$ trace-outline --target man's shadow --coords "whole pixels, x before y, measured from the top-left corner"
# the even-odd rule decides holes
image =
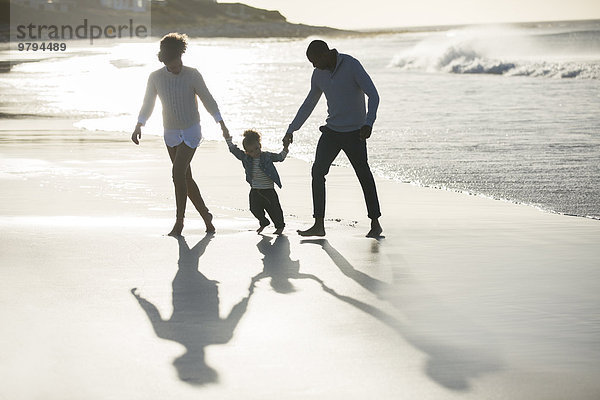
[[[178,237],[179,249],[178,270],[172,283],[173,293],[173,313],[168,320],[163,319],[158,310],[151,302],[141,296],[135,287],[131,291],[148,317],[156,334],[160,338],[177,342],[185,346],[186,352],[172,362],[181,380],[194,385],[201,385],[218,382],[218,372],[205,363],[205,347],[209,345],[229,343],[238,324],[246,311],[253,288],[249,288],[248,295],[233,307],[228,316],[224,319],[220,317],[219,310],[218,282],[207,278],[198,269],[199,259],[205,251],[214,235],[208,234],[190,249],[183,237]]]
[[[314,275],[310,274],[300,273],[300,261],[291,260],[290,255],[291,251],[289,239],[284,235],[278,235],[273,242],[271,237],[263,235],[261,240],[257,245],[258,250],[264,255],[263,262],[263,271],[251,279],[253,285],[265,278],[271,278],[270,282],[271,286],[276,292],[284,294],[295,292],[295,288],[289,279],[308,279],[313,280],[322,285],[323,281]]]
[[[394,316],[376,307],[351,297],[339,294],[327,286],[323,285],[325,291],[338,299],[355,307],[361,311],[366,313],[393,329],[412,345],[427,355],[427,363],[425,369],[428,376],[441,385],[449,389],[459,391],[466,391],[470,389],[472,380],[479,376],[499,370],[501,366],[500,361],[487,349],[482,349],[477,346],[464,346],[448,344],[451,340],[444,340],[443,336],[451,332],[435,332],[431,335],[425,334],[432,328],[422,326],[416,329],[407,322],[403,322]],[[355,269],[350,262],[325,239],[301,240],[302,245],[310,243],[319,245],[333,261],[343,274],[382,300],[386,301],[400,311],[402,306],[396,293],[397,288],[383,281],[374,278],[365,273]],[[456,326],[447,326],[449,330],[456,335]]]

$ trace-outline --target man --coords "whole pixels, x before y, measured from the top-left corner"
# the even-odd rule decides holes
[[[302,236],[325,236],[324,220],[325,212],[325,178],[331,165],[342,149],[353,166],[362,188],[371,224],[367,237],[379,237],[383,231],[378,219],[381,215],[374,178],[367,162],[366,139],[370,138],[379,102],[379,96],[371,79],[358,60],[348,55],[339,53],[334,49],[330,49],[324,41],[314,40],[308,46],[306,54],[314,69],[311,80],[311,88],[306,98],[289,127],[283,139],[284,143],[293,143],[293,133],[299,129],[311,114],[323,93],[327,99],[328,113],[325,126],[319,127],[322,133],[317,146],[315,160],[312,169],[312,189],[314,217],[315,221],[311,228],[297,232]],[[365,93],[368,97],[368,111],[365,110]]]

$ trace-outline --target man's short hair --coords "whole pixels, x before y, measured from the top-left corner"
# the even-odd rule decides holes
[[[322,40],[313,40],[309,45],[306,52],[308,58],[312,55],[319,55],[328,52],[330,50],[327,44],[327,43]]]

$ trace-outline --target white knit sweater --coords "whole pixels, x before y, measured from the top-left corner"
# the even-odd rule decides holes
[[[217,104],[207,88],[201,75],[197,69],[184,66],[179,74],[173,74],[164,67],[151,73],[149,77],[143,104],[138,117],[138,122],[145,124],[153,111],[157,94],[160,98],[163,110],[163,125],[165,129],[186,129],[200,121],[196,96],[197,94],[204,106],[218,123],[222,120]]]

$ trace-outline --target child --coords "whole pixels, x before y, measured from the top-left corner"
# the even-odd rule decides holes
[[[287,157],[289,143],[285,142],[283,150],[279,153],[261,152],[261,137],[258,132],[251,130],[245,130],[243,143],[244,152],[234,144],[228,132],[223,134],[231,153],[242,162],[245,170],[246,180],[251,186],[249,197],[250,212],[260,221],[257,232],[261,233],[270,222],[265,216],[265,209],[273,221],[276,229],[274,234],[281,235],[285,226],[284,219],[278,196],[274,188],[274,183],[281,188],[281,180],[273,163],[282,161]]]

